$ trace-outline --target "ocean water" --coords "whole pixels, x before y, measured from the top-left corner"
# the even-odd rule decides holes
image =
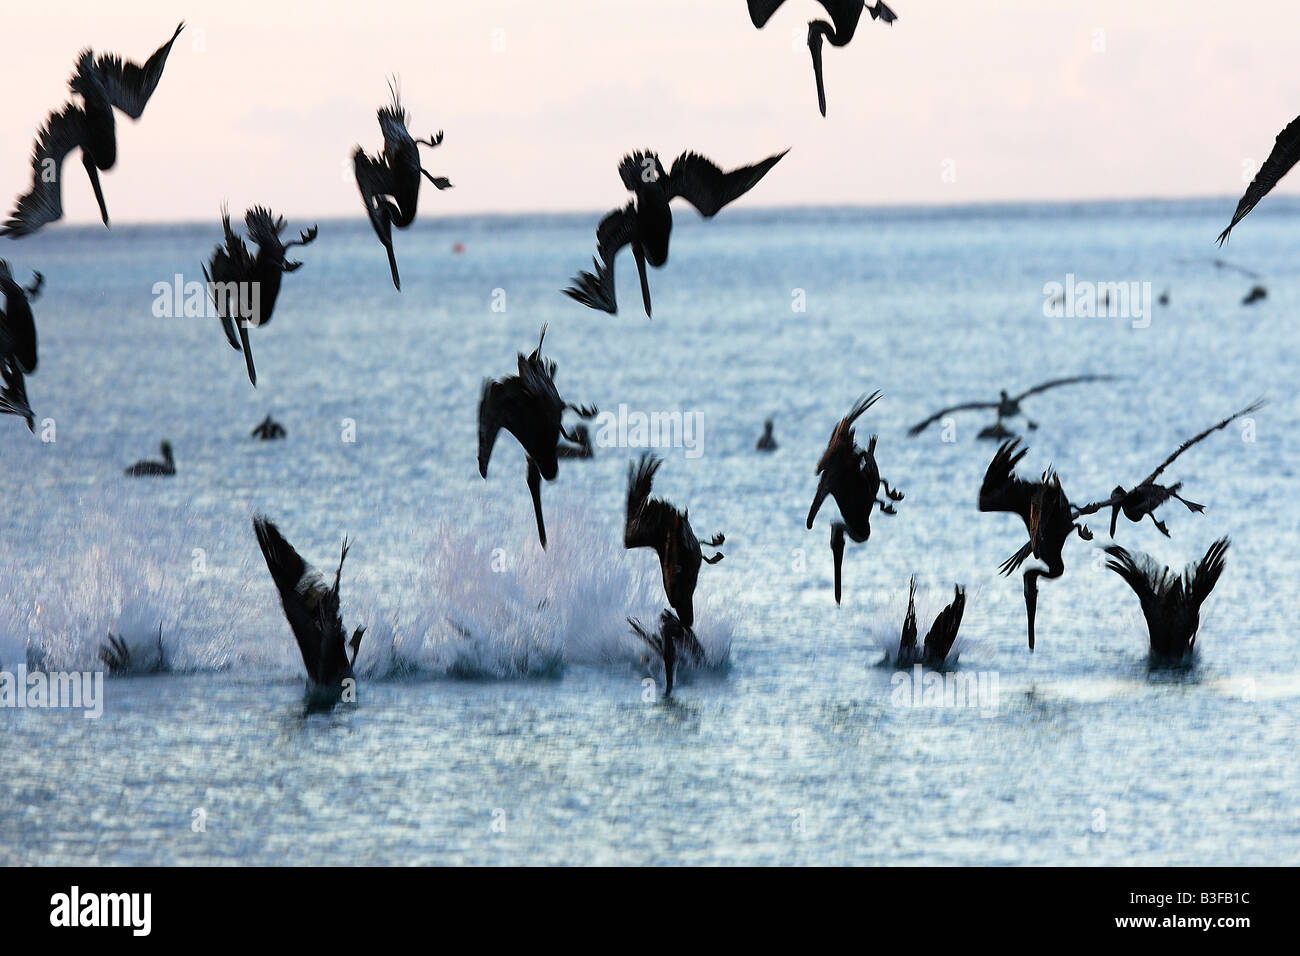
[[[382,249],[363,220],[326,222],[285,285],[272,322],[251,334],[260,377],[255,391],[214,318],[154,316],[155,284],[197,280],[220,225],[51,229],[0,249],[21,276],[41,269],[40,368],[27,381],[38,434],[11,417],[0,422],[6,488],[0,568],[0,668],[94,669],[104,633],[122,633],[146,670],[160,634],[169,673],[107,677],[101,719],[71,711],[0,709],[0,863],[957,864],[1282,864],[1300,861],[1300,771],[1294,758],[1300,711],[1300,517],[1288,504],[1300,466],[1296,315],[1300,300],[1300,203],[1271,197],[1217,250],[1233,200],[919,209],[728,210],[711,223],[681,211],[667,268],[652,271],[653,321],[641,314],[631,257],[619,259],[620,315],[586,311],[558,291],[590,259],[597,215],[425,219],[396,239],[404,291],[392,290]],[[1186,437],[1262,395],[1270,404],[1187,453],[1169,473],[1206,512],[1164,508],[1172,538],[1122,522],[1118,542],[1179,568],[1230,535],[1227,571],[1205,608],[1196,666],[1181,672],[1150,672],[1138,600],[1100,561],[1107,520],[1066,546],[1066,576],[1040,587],[1037,651],[1027,651],[1021,581],[996,569],[1025,539],[1018,518],[977,512],[977,488],[995,446],[974,436],[989,419],[969,413],[911,439],[905,428],[942,406],[1081,372],[1117,374],[1118,382],[1056,389],[1028,400],[1026,476],[1054,464],[1076,503],[1142,478]],[[544,324],[562,395],[609,411],[682,413],[701,426],[688,447],[665,448],[655,491],[688,508],[699,537],[725,532],[724,561],[701,571],[695,618],[710,659],[663,702],[625,618],[653,620],[664,601],[654,554],[621,550],[626,470],[640,448],[599,446],[593,461],[565,461],[543,492],[551,547],[539,548],[517,443],[501,435],[485,482],[476,471],[476,407],[482,378],[508,374]],[[366,623],[357,703],[324,715],[304,713],[301,663],[250,527],[254,511],[266,511],[307,559],[331,574],[345,533],[354,543],[342,575],[345,624]],[[843,606],[832,600],[828,501],[813,532],[803,527],[826,437],[859,394],[880,388],[885,397],[858,422],[859,441],[876,432],[881,471],[907,498],[846,553]],[[980,707],[917,705],[880,651],[898,639],[910,575],[917,574],[923,629],[960,582],[969,589],[958,673],[984,681]],[[1144,283],[1170,299],[1147,317],[1046,317],[1044,285],[1076,281]],[[125,479],[121,470],[166,438],[176,447],[175,479]],[[248,432],[269,411],[289,429],[286,442],[256,443]],[[752,448],[768,416],[781,448],[763,457]],[[1213,264],[1218,255],[1260,274],[1259,280]],[[1268,299],[1240,304],[1257,281]]]

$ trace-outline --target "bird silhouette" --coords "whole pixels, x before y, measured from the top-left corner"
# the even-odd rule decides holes
[[[1224,569],[1229,540],[1225,537],[1214,542],[1200,561],[1186,569],[1181,577],[1145,556],[1136,558],[1117,544],[1105,549],[1110,558],[1106,566],[1121,576],[1138,597],[1148,629],[1152,663],[1166,664],[1184,661],[1193,653],[1200,622],[1200,608],[1217,583]]]
[[[1082,375],[1046,381],[1014,396],[1003,389],[997,401],[971,401],[947,407],[909,428],[908,435],[917,436],[930,425],[946,416],[959,411],[993,409],[997,415],[997,423],[985,429],[979,437],[1000,438],[1015,437],[1003,427],[1004,420],[1023,414],[1020,405],[1023,400],[1033,395],[1058,387],[1070,384],[1116,380],[1114,376],[1104,375]],[[1030,429],[1037,429],[1039,424],[1028,419],[1026,423]]]
[[[287,433],[281,424],[273,420],[269,413],[251,432],[250,437],[255,437],[261,440],[276,440],[285,438]]]
[[[703,666],[706,661],[705,651],[690,627],[686,626],[670,611],[666,609],[661,613],[659,632],[652,631],[635,618],[627,618],[634,632],[662,659],[665,672],[665,684],[664,699],[670,697],[674,686],[677,661],[684,657],[695,667]]]
[[[171,443],[165,439],[159,444],[162,461],[141,460],[126,468],[124,473],[128,476],[172,476],[176,474],[176,468]]]
[[[959,585],[955,586],[954,600],[937,615],[920,648],[917,644],[918,631],[915,606],[916,580],[914,574],[910,580],[908,608],[903,627],[895,666],[908,667],[918,663],[934,668],[942,667],[948,656],[957,638],[965,606],[965,589]]]
[[[1217,240],[1220,247],[1227,241],[1232,231],[1295,165],[1300,158],[1300,115],[1287,125],[1277,136],[1269,155],[1241,197],[1228,227],[1223,230]]]
[[[830,542],[834,563],[834,591],[836,603],[841,601],[842,560],[846,533],[856,542],[865,543],[871,535],[870,518],[872,508],[878,504],[882,513],[892,515],[897,512],[891,503],[903,500],[904,494],[891,488],[881,476],[874,453],[878,436],[872,435],[866,452],[856,446],[853,422],[881,398],[881,392],[877,391],[866,397],[860,398],[841,421],[834,428],[826,450],[819,461],[816,472],[821,476],[806,522],[806,528],[812,529],[817,512],[828,494],[834,497],[843,520],[832,522]],[[883,486],[888,502],[877,498]]]
[[[755,164],[724,172],[711,161],[693,152],[684,152],[674,161],[670,172],[665,172],[657,154],[645,150],[624,157],[618,169],[625,187],[636,195],[635,200],[605,216],[597,227],[598,255],[593,261],[595,274],[582,271],[563,292],[585,306],[615,314],[617,310],[613,265],[618,251],[630,244],[637,264],[645,313],[652,315],[646,264],[659,268],[667,262],[672,224],[671,200],[680,197],[692,205],[707,219],[754,187],[788,150]]]
[[[558,473],[557,444],[561,434],[570,441],[577,441],[562,425],[562,415],[566,408],[573,410],[582,418],[592,418],[598,413],[594,407],[581,407],[566,403],[561,399],[554,383],[556,362],[541,358],[540,352],[547,328],[543,325],[537,348],[529,355],[518,353],[518,374],[499,380],[484,380],[478,411],[478,464],[480,475],[486,480],[489,462],[498,432],[504,428],[518,440],[526,453],[528,485],[533,502],[540,542],[545,549],[547,540],[540,496],[540,480],[554,481]]]
[[[37,137],[32,159],[32,184],[28,193],[19,198],[10,219],[0,229],[0,234],[14,238],[27,235],[63,217],[61,193],[63,161],[73,149],[79,149],[105,225],[110,221],[98,174],[115,166],[117,147],[113,108],[138,121],[159,82],[173,42],[185,26],[182,21],[170,38],[141,66],[110,53],[95,57],[91,50],[82,51],[69,84],[70,91],[81,98],[81,105],[71,102],[49,116]]]
[[[438,147],[444,138],[442,131],[423,140],[413,138],[408,130],[409,116],[402,107],[397,89],[390,83],[392,105],[378,109],[377,118],[384,140],[383,152],[372,158],[358,145],[353,154],[355,178],[373,229],[386,250],[393,284],[400,291],[400,280],[392,240],[392,226],[404,229],[415,220],[422,174],[439,190],[451,188],[452,184],[447,178],[434,176],[422,167],[418,146]]]
[[[232,231],[228,209],[222,208],[224,243],[217,246],[203,273],[231,348],[244,353],[250,383],[256,387],[256,372],[248,335],[248,328],[262,326],[270,322],[280,292],[283,274],[297,270],[303,263],[286,259],[286,251],[293,246],[305,246],[317,239],[317,225],[301,233],[298,240],[282,242],[280,238],[286,223],[267,208],[258,206],[246,211],[245,224],[249,239],[258,247],[255,255],[250,253],[243,239]]]

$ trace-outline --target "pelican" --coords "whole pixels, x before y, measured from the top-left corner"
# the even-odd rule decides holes
[[[690,627],[685,625],[670,611],[666,609],[661,613],[659,633],[652,632],[636,619],[627,618],[633,630],[662,660],[665,672],[665,684],[664,699],[670,697],[674,686],[676,662],[680,654],[687,657],[694,666],[702,666],[706,660],[704,651]]]
[[[845,533],[856,542],[865,543],[871,535],[870,518],[872,508],[878,504],[882,513],[892,515],[897,512],[891,503],[903,500],[904,494],[891,488],[881,476],[874,454],[878,436],[871,435],[868,448],[864,453],[855,443],[854,421],[879,400],[882,392],[876,391],[869,396],[858,400],[847,415],[836,425],[815,472],[821,476],[806,522],[806,527],[811,530],[818,511],[828,494],[834,497],[842,519],[832,523],[830,543],[834,561],[834,592],[837,606],[841,599],[842,561]],[[877,497],[883,486],[888,502]]]
[[[4,307],[0,314],[0,356],[8,357],[22,374],[30,374],[36,370],[38,360],[37,351],[37,335],[30,303],[38,297],[44,281],[42,273],[34,270],[32,283],[24,288],[14,278],[8,262],[0,258],[0,292],[4,298]]]
[[[769,452],[776,450],[778,446],[773,434],[774,424],[772,419],[766,419],[764,426],[764,432],[757,441],[755,450]]]
[[[356,181],[374,231],[386,250],[394,287],[400,291],[400,280],[392,242],[392,227],[405,228],[414,222],[422,174],[439,190],[451,189],[452,183],[447,178],[434,176],[422,167],[418,146],[425,145],[434,148],[442,143],[443,131],[423,140],[413,138],[408,129],[409,116],[401,105],[398,92],[390,82],[391,106],[380,108],[376,114],[384,140],[384,151],[376,157],[368,156],[359,145],[354,149],[353,160]]]
[[[910,583],[908,608],[904,622],[895,666],[906,668],[918,663],[934,668],[942,667],[956,640],[964,612],[965,600],[965,589],[959,585],[955,586],[954,600],[937,615],[920,648],[916,647],[918,632],[915,607],[916,578],[913,574]]]
[[[269,324],[280,291],[283,273],[296,271],[303,263],[286,259],[286,251],[293,246],[305,246],[317,239],[317,225],[300,233],[300,239],[282,242],[279,235],[285,230],[285,221],[264,207],[258,206],[246,211],[245,224],[249,239],[257,245],[256,256],[250,253],[243,239],[232,231],[228,209],[222,208],[224,244],[217,246],[203,273],[231,348],[244,353],[250,383],[256,387],[256,372],[248,336],[248,327]]]
[[[357,627],[350,640],[346,640],[339,604],[341,570],[349,548],[348,538],[344,537],[339,564],[332,586],[327,587],[318,571],[303,560],[270,520],[261,515],[254,515],[253,524],[258,542],[281,599],[284,612],[300,650],[307,671],[309,696],[320,704],[337,702],[345,682],[354,679],[353,670],[365,627]]]
[[[580,423],[572,428],[573,444],[557,444],[556,454],[558,458],[585,459],[590,459],[594,457],[594,451],[587,426]]]
[[[1253,286],[1247,294],[1241,301],[1241,305],[1252,305],[1256,302],[1267,298],[1268,292],[1265,286],[1257,284]]]
[[[809,23],[807,41],[811,54],[817,90],[819,108],[822,116],[826,116],[826,102],[823,79],[822,56],[823,40],[829,41],[835,47],[844,47],[852,40],[865,5],[873,20],[879,19],[890,26],[898,17],[882,0],[874,4],[865,4],[860,0],[817,0],[831,18],[831,22],[816,19]],[[747,0],[752,24],[760,30],[783,4],[785,0]]]
[[[160,444],[161,461],[145,460],[139,461],[125,469],[126,476],[174,476],[176,472],[172,446],[168,440],[164,439]]]
[[[273,420],[269,413],[252,431],[250,437],[255,437],[264,440],[275,440],[285,438],[287,433],[281,424]]]
[[[1114,376],[1104,375],[1083,375],[1046,381],[1014,396],[1009,395],[1006,390],[1001,390],[998,401],[972,401],[944,408],[909,428],[908,435],[917,436],[933,423],[955,412],[970,410],[992,409],[996,411],[997,423],[985,429],[979,436],[1000,439],[1015,436],[1003,428],[1003,421],[1023,414],[1019,403],[1031,396],[1058,387],[1070,384],[1116,380]],[[1039,427],[1036,422],[1027,419],[1026,424],[1033,431]]]
[[[518,373],[501,380],[484,380],[478,412],[479,435],[478,450],[478,466],[481,477],[487,478],[488,465],[498,432],[503,427],[517,439],[525,451],[527,462],[527,481],[533,503],[540,541],[544,549],[547,542],[540,496],[540,480],[554,481],[557,474],[557,445],[560,435],[576,443],[574,436],[563,428],[561,418],[566,408],[589,420],[597,414],[596,407],[581,407],[563,402],[554,384],[555,362],[541,357],[540,350],[548,327],[543,325],[537,348],[528,356],[518,354]]]
[[[1136,559],[1122,547],[1113,544],[1105,549],[1110,558],[1106,566],[1121,576],[1138,597],[1148,628],[1152,663],[1167,663],[1185,660],[1193,653],[1200,620],[1200,608],[1222,575],[1229,539],[1225,537],[1214,542],[1200,561],[1187,567],[1181,578],[1167,567],[1161,567],[1145,555]]]
[[[1183,453],[1216,431],[1223,429],[1240,417],[1253,413],[1266,404],[1262,399],[1249,405],[1185,441],[1154,471],[1130,490],[1116,485],[1110,498],[1091,507],[1097,510],[1111,507],[1110,538],[1114,538],[1120,512],[1130,521],[1136,523],[1149,516],[1157,529],[1166,537],[1170,536],[1166,525],[1155,517],[1154,511],[1172,498],[1178,500],[1191,512],[1204,513],[1204,506],[1184,498],[1178,493],[1182,486],[1181,482],[1168,486],[1156,484],[1156,479]]]
[[[117,148],[113,107],[137,121],[159,82],[172,44],[185,25],[178,24],[172,38],[151,55],[142,67],[111,53],[95,57],[91,50],[82,51],[69,86],[72,93],[81,97],[82,105],[70,103],[48,117],[37,138],[32,159],[32,186],[28,193],[18,199],[16,209],[0,231],[11,238],[25,236],[62,217],[61,170],[65,157],[74,149],[79,149],[105,225],[110,222],[98,175],[114,167]]]
[[[11,356],[0,357],[0,375],[3,379],[3,388],[0,388],[0,414],[12,414],[23,418],[28,425],[30,431],[34,433],[34,414],[30,406],[26,391],[23,373]]]
[[[608,213],[597,227],[598,258],[593,259],[595,274],[582,271],[563,292],[586,307],[617,314],[613,264],[618,250],[630,244],[638,269],[645,313],[651,316],[651,304],[645,264],[659,268],[667,262],[672,225],[671,200],[680,196],[708,218],[755,186],[788,150],[757,163],[726,172],[699,154],[686,151],[674,161],[670,172],[665,172],[657,154],[646,150],[625,156],[618,168],[625,187],[637,197],[625,207]]]
[[[708,557],[703,556],[701,546],[692,529],[687,511],[681,511],[663,499],[650,497],[654,477],[663,460],[646,452],[639,462],[629,465],[624,545],[627,550],[644,547],[653,548],[659,556],[665,593],[681,624],[688,629],[693,626],[693,598],[701,563],[716,564],[724,558],[720,552]],[[702,543],[711,548],[719,548],[725,541],[724,535],[719,533]]]
[[[1233,228],[1244,219],[1264,196],[1268,194],[1283,176],[1287,174],[1300,158],[1300,115],[1293,120],[1277,135],[1273,149],[1240,199],[1229,225],[1219,236],[1217,241],[1220,247],[1227,241]]]
[[[1071,533],[1076,531],[1083,540],[1092,540],[1092,534],[1085,525],[1075,523],[1075,518],[1089,511],[1093,506],[1077,511],[1072,507],[1063,489],[1058,475],[1050,467],[1038,482],[1025,481],[1014,474],[1015,467],[1027,452],[1017,439],[1002,443],[987,469],[979,495],[978,505],[981,512],[1010,512],[1020,515],[1030,536],[1030,541],[1001,565],[1000,572],[1008,576],[1031,555],[1045,564],[1046,570],[1032,566],[1023,575],[1028,627],[1028,644],[1031,651],[1035,648],[1035,624],[1038,578],[1057,579],[1064,573],[1062,550]]]
[[[136,667],[130,647],[121,635],[115,635],[110,630],[99,650],[99,658],[110,674],[123,674],[131,672]],[[169,671],[169,666],[162,643],[162,626],[160,623],[156,640],[156,653],[151,664],[143,670],[148,673],[163,673]]]

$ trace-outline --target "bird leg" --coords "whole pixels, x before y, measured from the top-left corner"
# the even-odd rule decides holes
[[[882,478],[881,483],[889,499],[896,502],[904,500],[904,495],[902,492],[895,489],[891,489],[887,481]]]
[[[107,228],[110,223],[97,170],[93,160],[88,153],[83,151],[82,158],[83,163],[91,182],[92,186],[101,214],[102,221]]]
[[[1028,429],[1032,430],[1036,430],[1040,427],[1037,422],[1027,419],[1026,420],[1026,425]]]
[[[294,246],[304,246],[312,243],[317,238],[318,230],[318,226],[312,226],[309,230],[301,231],[299,240],[291,240],[283,244],[285,249]]]
[[[705,564],[713,565],[719,563],[724,557],[723,553],[720,552],[711,557],[701,557]]]
[[[1148,515],[1159,532],[1166,537],[1171,537],[1165,524],[1156,518],[1153,512],[1148,512]]]
[[[1075,529],[1080,539],[1087,541],[1093,540],[1094,536],[1088,527],[1083,524],[1076,524]]]
[[[705,545],[716,548],[725,543],[725,536],[721,533],[716,533],[712,538],[704,542]]]
[[[833,522],[831,532],[830,544],[833,555],[834,569],[834,593],[837,606],[841,601],[842,559],[845,542],[845,525],[840,522]]]
[[[440,131],[436,134],[432,135],[427,139],[424,140],[418,139],[413,140],[418,145],[426,145],[430,147],[437,147],[444,140],[444,132]]]
[[[444,177],[435,177],[421,166],[421,172],[439,191],[452,188],[452,184],[448,178]]]
[[[44,278],[42,273],[38,271],[33,271],[33,283],[25,288],[25,292],[29,300],[33,301],[38,297],[43,284]]]
[[[893,505],[887,502],[877,498],[875,502],[882,514],[892,515],[896,515],[897,512]]]
[[[643,247],[639,241],[633,241],[632,249],[637,267],[644,307],[647,317],[651,317],[652,312],[645,257]]]
[[[1171,497],[1175,498],[1185,505],[1189,511],[1197,513],[1203,513],[1205,509],[1203,505],[1185,499],[1176,493],[1171,491]]]
[[[540,541],[543,548],[546,549],[547,541],[540,496],[541,474],[535,461],[529,456],[527,472],[527,481],[533,503]]]

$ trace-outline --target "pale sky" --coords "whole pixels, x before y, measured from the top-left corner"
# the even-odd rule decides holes
[[[386,76],[397,73],[416,136],[445,129],[445,143],[424,155],[426,168],[453,181],[455,190],[422,196],[421,215],[606,209],[625,199],[615,166],[625,152],[647,145],[670,157],[690,147],[731,168],[792,146],[791,153],[744,202],[748,205],[957,203],[1009,200],[1239,195],[1244,164],[1262,162],[1277,132],[1300,112],[1300,4],[1287,0],[890,0],[900,19],[890,28],[865,16],[850,46],[824,49],[829,117],[819,117],[805,34],[807,21],[823,11],[813,0],[789,0],[761,32],[752,27],[743,0],[393,0],[363,3],[197,0],[189,4],[65,0],[53,5],[9,5],[0,115],[0,201],[6,214],[29,183],[31,141],[48,112],[63,103],[76,53],[85,45],[143,62],[182,18],[188,21],[141,122],[118,116],[119,164],[102,179],[113,222],[213,219],[223,199],[237,209],[262,201],[291,218],[361,214],[348,156],[358,142],[372,152],[382,144],[373,112],[387,99]],[[74,153],[63,198],[68,222],[96,221],[93,195]],[[1300,192],[1300,173],[1278,191]]]

